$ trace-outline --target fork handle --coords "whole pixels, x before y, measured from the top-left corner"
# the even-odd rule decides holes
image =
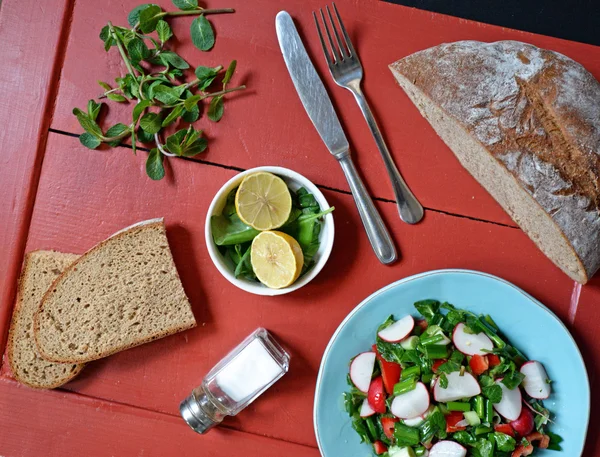
[[[347,153],[338,158],[338,159],[349,185],[356,205],[369,240],[374,251],[379,260],[384,264],[391,264],[397,260],[397,254],[390,235],[364,184],[357,171],[349,153]]]
[[[384,140],[376,121],[365,97],[359,85],[352,86],[351,90],[367,122],[381,155],[388,174],[391,181],[400,216],[403,221],[410,224],[418,223],[423,218],[423,208],[405,182],[396,166]]]

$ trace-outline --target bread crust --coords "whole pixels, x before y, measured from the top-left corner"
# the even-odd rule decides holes
[[[581,274],[564,271],[584,284],[600,267],[600,132],[600,83],[578,63],[561,54],[512,40],[490,43],[463,41],[441,45],[415,53],[390,65],[392,72],[405,78],[457,122],[493,156],[548,215],[567,241],[581,267]]]
[[[18,382],[34,389],[53,389],[62,386],[77,376],[84,368],[86,364],[78,363],[68,363],[78,365],[69,375],[54,383],[46,384],[35,384],[31,383],[26,379],[20,376],[17,367],[17,362],[14,357],[15,341],[15,331],[22,307],[22,298],[24,295],[24,280],[28,275],[30,267],[30,262],[32,255],[42,252],[57,252],[55,251],[49,251],[37,250],[26,253],[23,263],[22,271],[18,281],[17,294],[10,324],[7,345],[7,356],[12,374]]]
[[[34,336],[38,350],[44,359],[55,362],[66,363],[85,363],[91,361],[100,359],[125,350],[186,330],[193,328],[197,326],[195,319],[192,325],[182,326],[158,332],[140,339],[133,343],[101,352],[97,355],[89,358],[76,359],[72,358],[60,358],[46,352],[39,341],[40,320],[40,316],[44,309],[45,303],[56,287],[84,258],[100,249],[108,242],[124,236],[130,234],[132,230],[139,230],[149,227],[158,227],[164,234],[165,230],[164,222],[162,218],[149,221],[144,221],[121,230],[98,244],[85,253],[66,269],[63,272],[54,282],[45,294],[35,315],[34,320]],[[173,266],[179,281],[180,279],[177,269],[171,256]]]

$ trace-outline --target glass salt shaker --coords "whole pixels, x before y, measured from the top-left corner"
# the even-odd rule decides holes
[[[289,355],[273,338],[265,328],[258,328],[214,367],[206,376],[198,387],[193,390],[190,396],[181,402],[180,407],[181,416],[193,430],[201,434],[205,433],[218,424],[227,416],[234,416],[246,407],[278,380],[289,370]]]

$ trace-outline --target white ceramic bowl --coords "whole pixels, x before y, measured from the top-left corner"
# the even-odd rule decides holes
[[[248,292],[259,295],[272,296],[285,294],[301,288],[308,283],[322,270],[330,255],[333,246],[334,236],[334,221],[331,212],[324,217],[324,223],[320,235],[320,246],[314,257],[315,264],[309,271],[290,286],[282,289],[271,289],[258,282],[254,282],[241,278],[236,278],[233,273],[233,263],[222,255],[213,240],[210,221],[211,216],[221,214],[226,202],[227,196],[234,188],[238,187],[245,176],[261,171],[273,173],[281,177],[291,189],[295,191],[303,187],[313,194],[322,210],[329,208],[329,204],[319,189],[308,179],[296,172],[283,167],[269,166],[264,166],[247,170],[235,176],[225,183],[215,196],[208,210],[205,225],[205,238],[208,251],[213,262],[222,275],[230,282],[239,288]]]

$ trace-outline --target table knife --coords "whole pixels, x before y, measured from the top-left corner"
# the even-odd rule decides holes
[[[276,17],[276,30],[281,50],[291,78],[306,111],[321,138],[331,153],[337,160],[341,166],[349,185],[360,216],[373,250],[380,261],[385,264],[390,264],[397,260],[397,253],[389,233],[367,190],[358,173],[350,155],[349,145],[329,96],[312,62],[309,57],[290,15],[285,11],[280,11]]]

